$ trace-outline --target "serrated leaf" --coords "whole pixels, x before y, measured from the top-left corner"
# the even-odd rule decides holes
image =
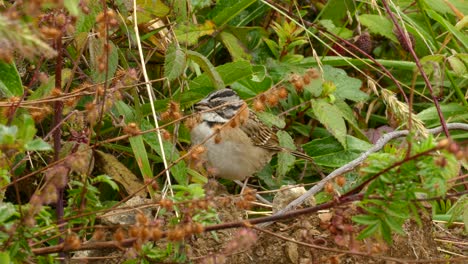
[[[199,38],[204,36],[211,35],[216,31],[215,25],[211,20],[205,20],[204,24],[196,25],[189,25],[179,24],[174,31],[176,35],[177,39],[181,44],[194,45],[198,42]]]
[[[184,53],[179,47],[174,44],[171,44],[168,48],[166,52],[164,70],[164,76],[169,80],[171,81],[177,78],[182,74],[185,69],[186,65],[186,58]]]
[[[284,120],[278,116],[273,114],[269,112],[259,112],[257,113],[256,113],[259,119],[268,126],[270,127],[274,126],[281,129],[284,128],[286,124]]]
[[[367,27],[371,33],[382,35],[395,42],[399,42],[398,41],[393,31],[393,25],[391,21],[387,18],[383,16],[370,14],[363,14],[358,17],[359,20],[362,24],[363,25]]]
[[[277,175],[280,179],[281,178],[291,169],[294,164],[295,160],[295,157],[287,151],[283,151],[278,154],[278,162]],[[277,134],[280,146],[290,150],[295,150],[296,147],[292,138],[287,132],[283,131],[278,131]]]
[[[1,59],[0,61],[0,97],[9,97],[16,96],[18,97],[23,95],[24,91],[22,84],[21,79],[14,63],[7,63]]]
[[[193,51],[187,51],[186,53],[188,58],[190,59],[199,65],[204,71],[211,80],[212,82],[212,86],[214,86],[216,90],[217,89],[224,89],[225,87],[224,81],[209,60],[203,55],[197,52]]]
[[[340,142],[345,149],[347,148],[346,141],[346,126],[344,120],[340,111],[336,106],[329,103],[324,99],[312,99],[312,108],[315,115],[320,123],[324,125],[327,130]]]
[[[338,99],[347,99],[358,102],[368,99],[368,95],[360,90],[362,83],[359,79],[353,78],[348,76],[344,70],[340,69],[327,65],[323,66],[324,72],[324,79],[327,81],[332,81],[336,86],[336,91],[332,94]]]

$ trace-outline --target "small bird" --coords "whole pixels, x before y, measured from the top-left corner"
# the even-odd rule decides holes
[[[191,137],[192,145],[204,144],[206,150],[204,156],[210,169],[215,176],[226,179],[233,180],[243,180],[248,177],[261,170],[271,159],[273,155],[281,151],[286,151],[294,155],[304,159],[311,160],[310,157],[303,153],[284,149],[279,144],[277,136],[270,128],[260,121],[254,112],[250,110],[245,102],[231,89],[225,88],[212,93],[193,106],[197,114],[191,130]]]

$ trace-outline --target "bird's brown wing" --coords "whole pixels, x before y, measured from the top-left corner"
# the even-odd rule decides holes
[[[262,122],[258,118],[254,112],[250,111],[248,120],[240,126],[243,131],[252,140],[253,144],[259,147],[269,150],[273,152],[279,152],[284,151],[289,153],[299,158],[306,160],[313,161],[311,157],[304,153],[287,149],[280,146],[276,133]]]
[[[275,133],[267,126],[259,120],[255,113],[250,110],[249,117],[240,127],[243,131],[252,140],[253,144],[259,147],[275,152],[281,151],[281,147],[279,145],[278,139]]]

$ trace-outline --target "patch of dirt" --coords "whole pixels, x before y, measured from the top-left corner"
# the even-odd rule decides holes
[[[437,244],[433,238],[433,225],[429,219],[423,219],[423,226],[419,226],[413,221],[407,222],[404,227],[406,235],[394,235],[391,248],[383,242],[370,239],[359,241],[354,240],[352,235],[335,231],[322,220],[327,219],[326,214],[333,215],[331,222],[335,221],[336,212],[329,213],[315,214],[301,217],[285,222],[276,223],[265,228],[275,234],[286,238],[336,250],[342,252],[335,252],[322,249],[312,248],[278,238],[268,233],[256,232],[257,236],[255,243],[243,245],[237,245],[236,250],[232,251],[233,239],[243,241],[239,237],[240,229],[223,230],[215,233],[205,233],[198,236],[189,243],[192,249],[190,256],[196,263],[230,263],[234,264],[253,263],[259,264],[276,263],[280,264],[293,263],[303,264],[312,263],[397,263],[397,261],[431,259],[441,259],[449,257],[437,250]],[[236,220],[232,217],[240,219],[242,211],[233,206],[227,209],[219,211],[220,220]],[[343,210],[347,213],[352,213],[349,208],[345,208],[338,214],[343,214]],[[354,250],[358,250],[362,255],[350,254]],[[355,231],[354,236],[359,232]]]

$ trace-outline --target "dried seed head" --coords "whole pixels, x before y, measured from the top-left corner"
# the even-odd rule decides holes
[[[343,176],[342,175],[338,176],[335,180],[336,184],[341,187],[343,187],[346,183],[346,178]]]
[[[334,193],[334,187],[332,183],[331,182],[327,182],[324,189],[325,189],[326,192],[330,194]]]
[[[114,234],[114,236],[113,234],[114,240],[115,240],[120,243],[124,240],[126,235],[124,230],[122,228],[118,228]]]
[[[101,230],[100,228],[98,229],[96,229],[92,236],[92,240],[97,241],[101,241],[105,239],[105,233],[102,228]]]
[[[306,73],[310,78],[315,80],[316,79],[320,78],[320,72],[315,68],[311,68],[307,70]]]
[[[278,90],[278,96],[282,99],[284,99],[288,97],[288,92],[286,88],[287,87],[281,86],[280,86]]]
[[[255,99],[253,103],[253,109],[257,112],[261,112],[265,110],[265,105],[261,100],[257,99]]]
[[[140,130],[137,124],[132,122],[133,123],[130,123],[126,126],[123,127],[123,132],[128,135],[132,136],[136,136],[140,134],[141,131]]]
[[[163,232],[158,228],[156,227],[152,229],[152,237],[153,241],[156,241],[162,238],[163,234]]]
[[[297,92],[302,92],[304,88],[304,84],[303,80],[300,75],[296,74],[292,74],[290,77],[290,83],[293,84],[293,85]]]
[[[168,211],[172,211],[173,207],[173,202],[170,200],[166,199],[162,199],[159,203],[161,207],[167,210]]]
[[[302,78],[304,84],[306,85],[310,84],[311,80],[311,78],[307,73],[303,75]]]
[[[161,120],[165,121],[170,120],[171,115],[170,114],[170,113],[166,111],[166,112],[161,113],[160,117],[161,119]]]
[[[451,142],[450,139],[446,138],[445,138],[441,140],[440,140],[437,145],[437,147],[441,149],[446,148],[448,147]]]
[[[136,217],[136,221],[139,225],[143,226],[147,225],[149,221],[147,217],[143,213],[139,212],[138,212],[135,217]]]
[[[266,100],[267,104],[271,107],[275,107],[274,106],[278,105],[279,101],[279,98],[277,94],[273,92],[271,92],[267,94],[267,102]]]
[[[79,237],[74,233],[70,233],[65,239],[63,243],[63,249],[66,251],[71,250],[75,250],[79,248],[80,248],[81,244]]]
[[[219,144],[222,140],[220,133],[216,133],[215,138],[214,136],[214,140],[215,144]]]

